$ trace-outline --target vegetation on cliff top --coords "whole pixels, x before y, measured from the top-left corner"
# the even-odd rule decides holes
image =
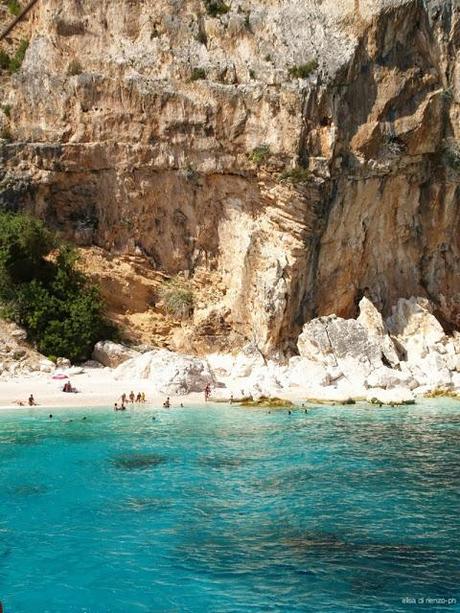
[[[103,316],[103,303],[98,291],[75,266],[77,258],[75,251],[63,242],[40,221],[27,215],[0,212],[0,222],[2,229],[0,236],[0,300],[2,307],[2,315],[14,321],[25,328],[31,341],[35,342],[38,350],[46,355],[64,356],[74,361],[88,359],[95,343],[109,335],[110,329]]]

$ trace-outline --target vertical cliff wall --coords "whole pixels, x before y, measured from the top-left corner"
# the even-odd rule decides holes
[[[171,274],[182,272],[193,279],[207,271],[219,278],[220,299],[195,309],[194,329],[216,319],[232,332],[232,343],[256,342],[263,352],[291,351],[303,323],[315,315],[334,313],[347,317],[356,316],[358,300],[366,293],[386,314],[399,297],[422,296],[430,298],[446,328],[460,326],[459,236],[460,130],[459,0],[318,1],[282,0],[219,2],[164,0],[103,0],[96,5],[90,0],[41,0],[23,28],[30,44],[20,72],[1,75],[2,97],[10,112],[1,119],[11,136],[2,142],[0,200],[4,207],[30,209],[81,245],[95,244],[110,252],[144,254],[155,269]]]

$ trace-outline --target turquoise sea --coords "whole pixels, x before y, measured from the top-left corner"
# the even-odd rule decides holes
[[[304,611],[308,612],[381,611],[460,611],[460,497],[460,404],[453,401],[434,401],[405,408],[339,407],[314,407],[306,414],[300,408],[293,412],[220,406],[176,409],[136,408],[120,414],[107,409],[53,410],[53,418],[43,409],[0,412],[0,597],[5,613],[208,611]]]

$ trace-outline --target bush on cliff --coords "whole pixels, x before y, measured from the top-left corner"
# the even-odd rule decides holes
[[[103,316],[103,303],[98,291],[76,267],[77,256],[74,250],[63,243],[38,220],[26,215],[0,212],[1,231],[0,238],[0,299],[4,316],[25,327],[31,340],[36,344],[38,350],[46,355],[64,356],[74,361],[88,359],[95,343],[108,335],[110,330]]]
[[[183,280],[176,277],[172,279],[161,287],[158,295],[163,303],[164,310],[173,317],[180,319],[186,319],[192,316],[194,305],[194,295],[192,290],[185,284]]]
[[[21,6],[17,0],[9,0],[7,4],[7,6],[9,13],[15,16],[19,15],[21,11]]]

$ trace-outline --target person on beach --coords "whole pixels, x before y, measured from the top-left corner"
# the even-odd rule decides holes
[[[170,399],[168,396],[166,400],[163,404],[163,407],[166,408],[170,408],[171,404],[170,406]]]
[[[139,392],[136,397],[136,403],[141,403],[142,397],[140,392]]]
[[[33,394],[32,393],[29,397],[28,402],[29,406],[37,406],[37,404],[34,398]]]
[[[146,396],[144,392],[142,392],[141,395],[141,399],[142,403],[145,403],[146,401]]]
[[[114,411],[118,411],[119,410],[118,405],[117,401],[116,403],[115,401],[114,407]]]
[[[234,400],[233,394],[231,394],[230,399],[230,404],[233,404]]]
[[[124,392],[121,396],[121,401],[122,405],[126,403],[127,397],[127,396]]]
[[[129,397],[131,404],[134,404],[135,399],[135,395],[133,391],[131,391]]]
[[[209,383],[208,383],[205,388],[204,393],[205,397],[205,401],[206,403],[209,399],[211,392],[211,387]]]

